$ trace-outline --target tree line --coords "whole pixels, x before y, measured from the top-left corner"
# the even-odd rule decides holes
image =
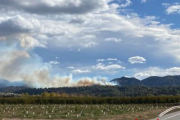
[[[180,103],[180,96],[155,96],[137,97],[62,97],[44,96],[22,96],[20,97],[1,97],[0,100],[0,104],[160,104],[171,103],[176,104]]]
[[[72,96],[80,96],[82,95],[87,96],[106,97],[135,97],[146,96],[150,96],[169,95],[180,95],[180,86],[173,86],[155,87],[137,86],[121,86],[123,87],[117,86],[90,86],[88,87],[71,87],[53,88],[24,88],[19,90],[18,88],[13,90],[14,91],[9,91],[7,92],[11,92],[19,94],[27,93],[30,95],[39,95],[45,92],[52,93],[52,92],[55,93],[61,94],[61,96],[67,95]],[[7,89],[5,90],[7,91]]]

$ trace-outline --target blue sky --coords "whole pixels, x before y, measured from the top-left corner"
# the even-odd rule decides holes
[[[132,2],[134,3],[130,6],[129,7],[132,11],[136,13],[140,16],[142,17],[145,16],[155,16],[159,19],[158,20],[165,24],[171,24],[169,23],[175,24],[171,27],[174,28],[179,28],[180,26],[179,22],[178,24],[179,14],[175,13],[167,15],[166,8],[163,4],[162,6],[163,3],[167,3],[171,4],[180,2],[177,0],[173,0],[169,1],[165,0],[147,0],[145,4],[144,2],[143,4],[137,0],[134,0],[139,2]]]
[[[110,84],[109,81],[115,78],[124,76],[135,77],[141,79],[152,76],[180,75],[180,25],[179,21],[180,17],[180,2],[177,0],[166,1],[168,0],[81,0],[41,0],[37,1],[27,0],[2,0],[0,3],[0,49],[1,56],[0,61],[0,79],[5,79],[12,82],[21,81],[31,87],[52,87],[75,86],[98,84]]]

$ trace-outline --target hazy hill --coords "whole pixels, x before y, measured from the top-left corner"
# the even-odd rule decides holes
[[[110,82],[114,82],[121,86],[140,86],[144,85],[142,86],[154,87],[169,86],[180,86],[180,76],[167,76],[163,77],[153,76],[151,77],[149,77],[145,79],[141,80],[135,79],[137,78],[133,78],[123,77],[114,79]]]
[[[149,77],[143,80],[139,80],[135,78],[131,78],[125,77],[115,79],[110,82],[114,82],[118,84],[117,86],[100,86],[96,85],[92,86],[76,87],[48,88],[28,88],[24,86],[25,87],[6,87],[5,89],[5,86],[10,86],[13,84],[19,85],[21,84],[13,83],[9,83],[9,82],[5,80],[1,80],[0,85],[1,85],[0,89],[0,93],[16,93],[18,94],[27,93],[31,95],[39,95],[43,93],[44,92],[49,92],[49,93],[53,92],[61,94],[65,93],[69,95],[88,95],[92,96],[111,97],[121,97],[146,96],[150,96],[169,95],[180,95],[180,76],[171,76],[159,77],[155,76],[153,77]]]
[[[125,86],[138,86],[136,85],[140,86],[144,84],[139,80],[135,78],[121,77],[123,78],[118,78],[111,81],[112,82],[114,82],[118,84],[118,85]]]
[[[8,87],[13,86],[24,86],[24,83],[22,82],[11,82],[7,80],[1,79],[0,80],[0,88]]]

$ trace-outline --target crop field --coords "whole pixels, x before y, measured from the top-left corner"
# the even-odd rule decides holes
[[[132,115],[135,115],[140,118],[143,117],[142,114],[147,113],[151,113],[151,111],[155,113],[155,117],[157,115],[164,110],[167,109],[167,105],[141,105],[143,104],[137,105],[24,105],[18,104],[20,105],[0,105],[0,118],[10,118],[39,119],[100,119],[109,119],[120,116],[119,117],[119,118],[124,117],[131,115],[133,117]],[[149,116],[145,115],[148,117],[152,117],[154,116]],[[139,115],[139,116],[136,115],[140,114]]]

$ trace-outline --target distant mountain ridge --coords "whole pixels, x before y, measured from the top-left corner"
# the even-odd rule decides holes
[[[132,78],[128,77],[125,77],[117,78],[110,81],[113,82],[120,86],[138,86],[155,87],[172,86],[180,86],[180,75],[176,75],[178,76],[167,76],[163,77],[153,76],[146,78],[142,80],[140,80],[136,78],[130,77]],[[21,81],[17,82],[11,82],[7,80],[1,79],[0,80],[0,88],[4,88],[13,86],[15,87],[19,87],[17,86],[21,87],[25,86],[24,82]]]
[[[147,79],[140,80],[136,78],[123,77],[119,78],[117,78],[110,81],[113,82],[121,86],[143,86],[154,87],[169,86],[180,86],[180,75],[178,76],[168,76],[162,77],[154,76],[146,78]]]
[[[19,81],[15,82],[11,82],[7,80],[1,79],[0,80],[0,88],[3,88],[13,86],[24,86],[24,83],[20,81],[18,82]]]

